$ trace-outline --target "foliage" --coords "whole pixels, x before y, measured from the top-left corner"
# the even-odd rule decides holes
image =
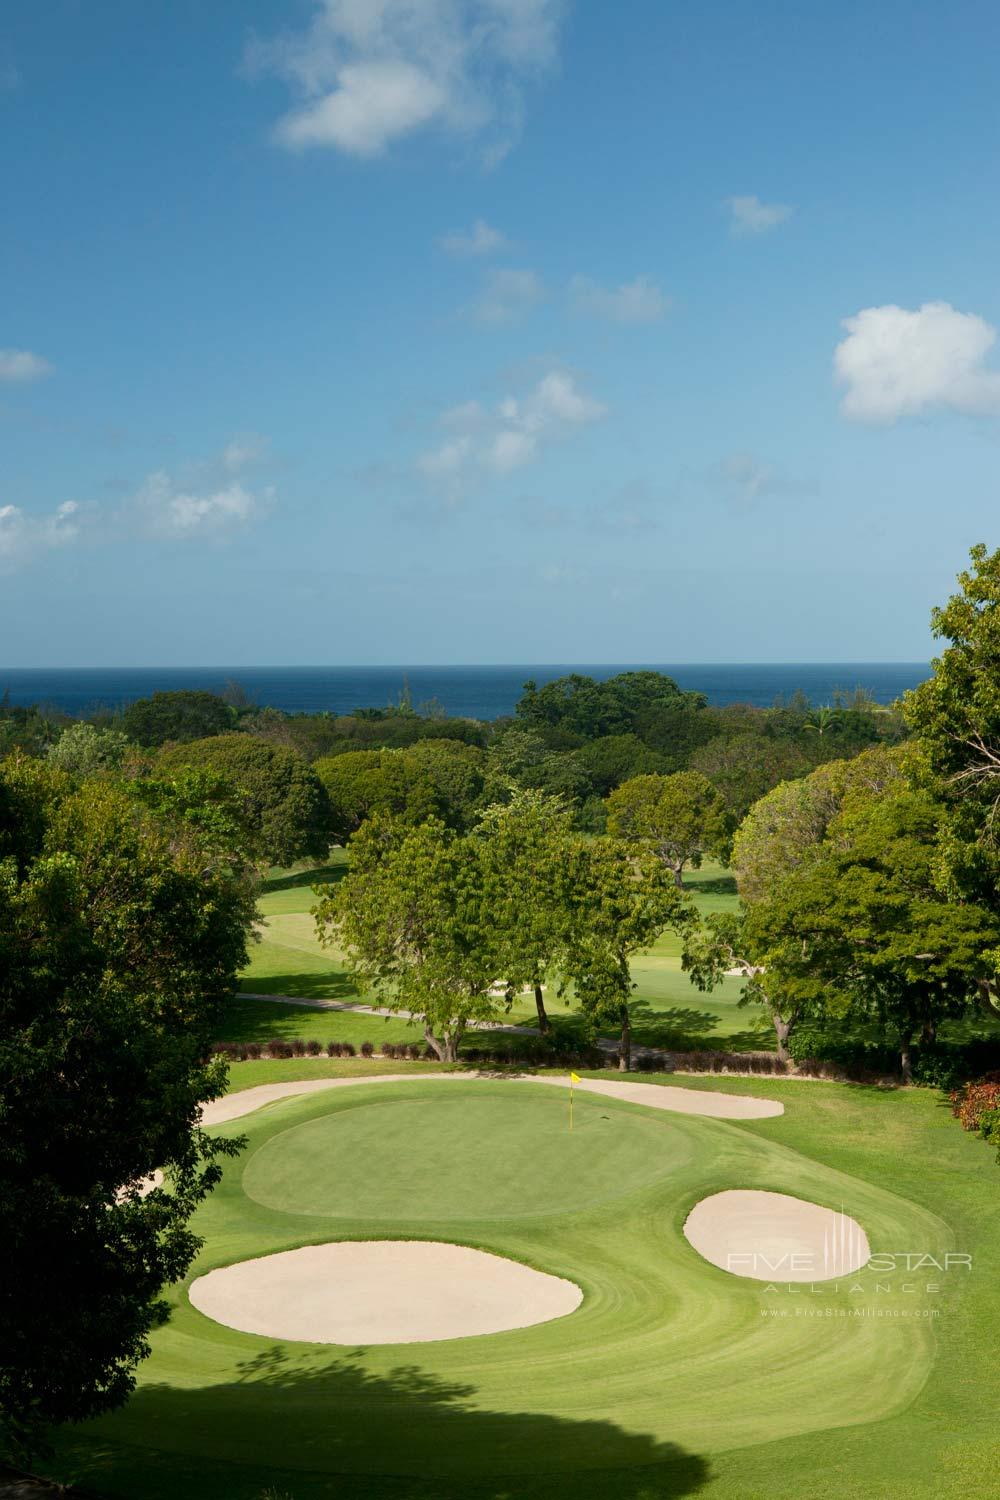
[[[305,857],[324,858],[330,845],[330,811],[326,792],[317,774],[295,753],[248,735],[233,732],[166,748],[157,759],[156,770],[161,778],[192,769],[210,772],[226,778],[240,794],[245,824],[255,837],[265,858],[272,864],[289,865]]]
[[[0,1399],[9,1446],[29,1444],[42,1424],[78,1420],[123,1403],[134,1384],[134,1368],[148,1352],[148,1332],[167,1316],[161,1290],[184,1273],[199,1243],[187,1226],[192,1210],[217,1179],[216,1155],[233,1148],[207,1138],[197,1126],[199,1103],[225,1090],[225,1068],[203,1062],[218,1017],[246,955],[246,939],[254,911],[251,887],[236,859],[224,867],[212,859],[192,825],[153,816],[123,787],[101,779],[78,787],[56,767],[16,757],[0,765],[0,1112],[0,1196],[5,1272],[0,1293]],[[157,1167],[167,1170],[167,1185],[141,1198],[136,1185]]]
[[[408,762],[401,750],[354,751],[320,760],[314,767],[328,798],[332,837],[343,844],[372,816],[379,815],[395,817],[415,825],[441,812],[441,799],[429,775],[423,767]]]
[[[694,751],[689,758],[690,768],[706,776],[723,798],[731,821],[735,826],[745,817],[753,805],[779,784],[805,775],[813,768],[813,761],[802,747],[792,740],[779,739],[758,733],[744,733],[733,736],[718,735]]]
[[[661,859],[647,847],[631,848],[622,840],[608,837],[576,840],[565,850],[561,898],[567,932],[564,967],[592,1033],[609,1021],[621,1028],[620,1068],[627,1071],[631,1063],[631,1026],[629,1003],[634,987],[631,979],[630,958],[647,947],[670,926],[683,933],[693,921],[690,905],[668,874]]]
[[[742,899],[751,903],[765,900],[779,882],[817,857],[831,821],[850,798],[880,792],[903,779],[899,752],[880,747],[865,751],[852,761],[834,761],[822,766],[803,779],[781,783],[755,803],[734,836],[731,859]]]
[[[525,682],[523,695],[515,708],[516,718],[526,726],[540,729],[561,728],[584,739],[628,733],[634,729],[637,717],[667,704],[687,701],[702,708],[706,702],[701,694],[682,694],[674,680],[653,670],[620,674],[602,682],[575,673],[548,683],[539,689],[534,681]]]
[[[645,775],[631,779],[615,790],[608,800],[608,831],[630,843],[649,845],[673,873],[676,883],[680,886],[683,870],[688,863],[699,868],[704,854],[721,852],[726,844],[728,828],[725,806],[719,794],[707,779],[698,772],[679,772],[669,776]]]
[[[433,817],[414,827],[379,816],[368,819],[351,841],[351,871],[337,888],[317,887],[318,904],[313,908],[320,942],[337,941],[346,951],[360,989],[376,991],[380,1003],[395,1013],[403,1009],[423,1019],[425,1039],[443,1061],[454,1061],[469,1021],[495,1019],[506,1006],[506,998],[493,992],[502,953],[496,927],[485,897],[482,840],[471,836],[459,836]]]
[[[1000,1077],[995,1077],[968,1083],[961,1089],[953,1092],[951,1096],[952,1113],[966,1131],[981,1131],[985,1125],[990,1126],[994,1123],[990,1117],[1000,1111]]]
[[[482,844],[481,859],[484,899],[496,929],[498,970],[512,996],[526,986],[533,988],[540,1027],[544,1032],[549,1026],[541,988],[558,982],[564,968],[569,935],[564,890],[566,853],[571,841],[571,813],[562,803],[536,791],[516,791],[508,804],[487,808],[476,828]]]
[[[180,690],[153,693],[149,698],[135,701],[126,708],[121,718],[121,727],[127,738],[146,748],[155,748],[170,742],[188,742],[226,733],[235,726],[235,714],[222,698],[206,691]]]
[[[483,792],[486,756],[481,748],[458,740],[436,737],[419,740],[402,752],[407,771],[415,780],[427,780],[433,789],[440,814],[449,826],[461,830],[471,828]]]
[[[99,729],[88,722],[76,722],[66,727],[58,739],[47,749],[47,757],[50,763],[74,776],[85,778],[104,772],[121,770],[131,747],[128,737],[120,731],[112,728]]]
[[[603,799],[623,782],[642,774],[662,772],[671,768],[664,757],[644,744],[634,733],[605,736],[592,740],[572,753],[572,759],[587,777],[591,794]]]

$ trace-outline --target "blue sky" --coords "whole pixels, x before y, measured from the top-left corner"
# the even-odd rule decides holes
[[[926,659],[929,607],[946,596],[974,541],[996,545],[1000,427],[997,9],[993,3],[835,3],[489,0],[10,0],[0,19],[0,278],[0,666]]]

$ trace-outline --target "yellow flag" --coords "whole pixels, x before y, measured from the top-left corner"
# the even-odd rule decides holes
[[[570,1078],[573,1083],[577,1083],[581,1081],[580,1077],[576,1072],[571,1071]]]

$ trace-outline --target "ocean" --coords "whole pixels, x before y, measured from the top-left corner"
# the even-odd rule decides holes
[[[44,703],[75,715],[123,705],[159,690],[200,689],[217,692],[236,682],[255,703],[287,711],[347,713],[358,707],[382,707],[395,702],[407,688],[416,708],[434,701],[449,715],[489,720],[511,714],[528,678],[541,684],[574,671],[601,680],[625,671],[654,669],[672,676],[682,689],[701,691],[714,706],[740,702],[764,708],[800,689],[814,705],[829,703],[835,691],[863,687],[880,703],[889,704],[930,675],[927,663],[778,663],[758,664],[646,664],[371,667],[270,667],[34,669],[0,668],[0,688],[14,704]]]

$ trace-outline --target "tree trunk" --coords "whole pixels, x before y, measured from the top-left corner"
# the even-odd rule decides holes
[[[932,1017],[924,1020],[921,1028],[920,1043],[922,1047],[927,1046],[932,1046],[936,1040],[936,1023]]]
[[[424,1037],[426,1042],[433,1050],[439,1061],[445,1061],[445,1047],[434,1034],[430,1026],[425,1026],[424,1031]]]
[[[912,1083],[911,1033],[906,1032],[901,1034],[900,1041],[900,1057],[902,1080],[905,1086]]]
[[[772,1020],[776,1035],[776,1049],[779,1060],[786,1063],[790,1061],[790,1054],[788,1050],[787,1043],[793,1027],[793,1021],[783,1019],[776,1011],[772,1011]]]
[[[675,885],[679,889],[683,889],[683,864],[678,864],[673,867],[673,873]]]
[[[543,1035],[550,1030],[550,1022],[546,1012],[542,986],[538,983],[534,983],[534,992],[539,1030]]]
[[[981,1008],[988,1015],[994,1018],[1000,1014],[1000,1008],[994,996],[993,986],[989,980],[981,979],[977,983]]]
[[[621,1038],[620,1042],[619,1071],[631,1071],[631,1030],[630,1017],[627,1005],[622,1005],[620,1013],[621,1019]]]
[[[437,1037],[430,1026],[425,1026],[424,1031],[425,1040],[435,1053],[439,1061],[453,1063],[458,1061],[458,1051],[462,1035],[462,1029],[458,1029],[454,1032],[446,1031],[442,1037]]]

